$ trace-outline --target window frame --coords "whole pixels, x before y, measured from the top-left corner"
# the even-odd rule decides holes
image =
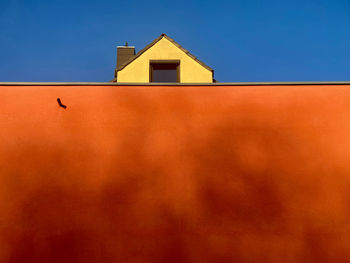
[[[176,64],[177,80],[176,82],[164,82],[167,83],[180,83],[180,60],[150,60],[149,65],[149,82],[152,83],[162,83],[160,82],[153,82],[153,64]]]

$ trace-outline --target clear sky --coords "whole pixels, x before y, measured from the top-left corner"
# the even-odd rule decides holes
[[[137,52],[162,33],[166,33],[185,48],[215,70],[215,77],[219,82],[283,81],[350,81],[350,0],[234,0],[230,1],[186,0],[169,1],[111,0],[0,0],[0,81],[108,81],[113,78],[116,58],[116,46],[121,45],[128,41],[130,45],[135,45]]]

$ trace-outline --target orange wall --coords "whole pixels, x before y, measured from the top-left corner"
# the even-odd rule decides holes
[[[180,87],[48,86],[1,86],[0,94],[0,262],[266,262],[346,262],[350,257],[350,86]],[[59,96],[68,109],[60,108],[56,101]]]

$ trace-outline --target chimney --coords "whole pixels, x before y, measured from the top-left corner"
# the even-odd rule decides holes
[[[128,46],[128,43],[126,42],[125,46],[117,46],[117,69],[132,58],[133,57],[135,56],[135,47],[133,46]]]
[[[125,46],[117,46],[117,65],[115,71],[115,76],[113,80],[111,81],[116,82],[117,80],[117,72],[118,68],[124,64],[128,61],[135,56],[135,47],[133,46],[128,46],[128,43],[126,42]]]

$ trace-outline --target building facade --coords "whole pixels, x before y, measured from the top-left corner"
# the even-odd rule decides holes
[[[0,262],[10,263],[65,262],[86,263],[113,262],[346,262],[350,257],[349,215],[350,161],[350,82],[311,83],[213,83],[212,71],[185,52],[164,35],[138,55],[129,47],[120,48],[115,82],[95,83],[0,83]]]

